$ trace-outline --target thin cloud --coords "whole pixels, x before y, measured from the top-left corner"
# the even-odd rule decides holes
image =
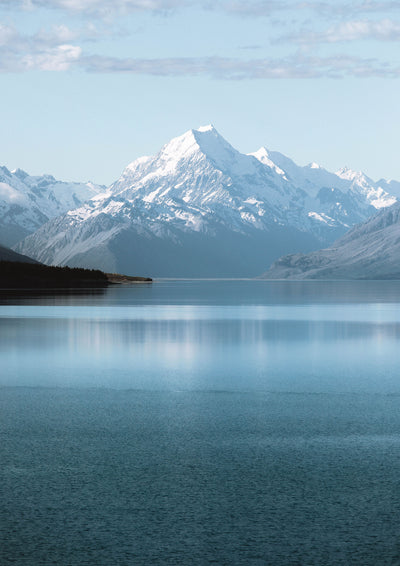
[[[10,8],[14,10],[32,10],[41,8],[62,10],[72,13],[103,17],[111,17],[132,12],[140,11],[162,13],[171,13],[181,8],[193,7],[208,10],[219,10],[231,14],[251,17],[268,16],[275,12],[281,12],[287,10],[300,10],[307,9],[319,11],[325,6],[325,2],[300,2],[296,0],[249,0],[245,2],[240,0],[110,0],[0,0],[0,7]]]
[[[299,14],[308,11],[327,18],[336,18],[360,16],[360,14],[388,14],[400,11],[400,2],[393,0],[369,0],[348,2],[338,0],[334,1],[268,0],[216,0],[212,1],[208,0],[0,0],[0,7],[14,9],[33,10],[38,8],[55,9],[77,14],[82,14],[94,17],[104,17],[108,18],[132,12],[172,13],[179,9],[190,7],[218,10],[234,15],[250,17],[266,17],[279,12],[288,11]]]
[[[388,14],[400,12],[400,2],[396,1],[362,1],[344,2],[339,0],[333,1],[314,1],[288,0],[284,1],[268,0],[252,0],[245,2],[237,0],[224,0],[218,4],[225,12],[242,16],[251,17],[263,17],[272,15],[274,13],[286,11],[299,15],[305,12],[310,12],[325,18],[338,18],[360,16],[360,14]]]
[[[67,45],[61,45],[54,48],[43,50],[39,53],[31,54],[22,57],[20,64],[24,70],[57,71],[57,72],[66,71],[70,68],[72,64],[80,59],[82,51],[79,46]]]
[[[391,42],[395,42],[400,40],[400,23],[387,19],[379,21],[351,21],[343,22],[324,31],[320,32],[313,32],[306,30],[296,33],[283,36],[276,41],[280,42],[290,42],[300,44],[313,44],[332,43],[347,42],[363,40],[371,40]]]
[[[0,25],[0,72],[21,72],[29,70],[62,71],[68,70],[72,64],[81,58],[82,50],[80,46],[68,43],[69,41],[79,38],[79,32],[74,32],[65,26],[54,26],[48,30],[42,29],[37,33],[30,36],[21,34],[15,27],[11,26]]]
[[[222,80],[286,79],[364,77],[400,77],[397,64],[371,57],[362,57],[348,55],[311,56],[311,50],[306,48],[285,57],[252,58],[249,50],[247,59],[240,57],[221,57],[217,56],[142,58],[116,57],[87,52],[86,42],[101,40],[105,34],[116,34],[113,26],[100,26],[100,30],[90,20],[77,29],[72,29],[64,24],[42,29],[31,35],[22,34],[12,25],[0,25],[0,71],[19,72],[30,70],[61,72],[74,69],[91,73],[128,73],[136,75],[169,76],[174,77],[201,76]],[[311,44],[347,42],[363,39],[376,39],[382,41],[400,41],[400,24],[387,18],[380,21],[358,20],[339,22],[320,33],[304,30],[299,33],[281,37],[280,41],[295,43],[303,47]],[[190,1],[178,0],[95,0],[31,0],[24,2],[25,8],[43,6],[70,9],[94,10],[110,7],[140,8],[154,9],[158,6],[169,6],[188,5]],[[215,7],[233,11],[250,7],[272,11],[277,6],[275,0],[241,3],[236,0],[220,0]],[[361,2],[365,9],[371,9],[377,2]],[[243,50],[258,49],[259,45],[242,45]],[[10,5],[10,0],[0,0],[0,6]],[[279,2],[281,9],[288,7],[290,2]],[[303,7],[312,5],[303,2]]]
[[[92,42],[99,41],[105,38],[105,37],[114,35],[115,31],[109,28],[104,29],[104,26],[100,28],[96,27],[92,22],[76,29],[72,29],[64,25],[54,25],[49,29],[42,29],[32,36],[32,40],[36,45],[41,43],[46,46],[54,46],[77,41],[82,42]],[[118,33],[118,37],[122,36],[120,30]]]
[[[251,17],[269,16],[278,11],[282,11],[286,10],[295,9],[296,3],[272,0],[251,1],[245,2],[234,0],[230,0],[220,3],[220,5],[225,12],[242,16]]]
[[[52,48],[43,49],[35,53],[31,53],[24,55],[0,48],[0,72],[15,73],[19,73],[33,70],[36,71],[66,71],[71,68],[72,64],[79,60],[82,51],[80,47],[69,45],[63,45]]]
[[[14,27],[2,24],[0,24],[0,48],[6,46],[11,45],[17,41],[18,41],[19,35],[17,31]]]
[[[71,30],[71,29],[64,25],[54,25],[50,30],[42,29],[34,36],[34,41],[42,43],[49,46],[52,45],[57,45],[64,44],[69,42],[74,41],[80,36],[79,32]]]
[[[93,54],[89,55],[85,54],[80,46],[69,43],[56,44],[56,40],[71,38],[73,33],[66,28],[57,28],[49,32],[42,32],[25,38],[12,27],[0,26],[0,72],[49,71],[61,72],[75,69],[91,73],[120,73],[136,75],[147,75],[161,77],[178,77],[201,76],[221,80],[304,79],[359,77],[372,77],[391,78],[400,76],[400,69],[388,63],[372,58],[363,58],[346,55],[326,57],[309,56],[300,52],[284,58],[270,58],[246,59],[223,57],[186,57],[164,58],[120,58]]]
[[[400,6],[398,1],[388,1],[373,0],[369,1],[338,2],[306,1],[297,3],[299,7],[317,11],[321,13],[327,13],[341,15],[347,15],[355,13],[378,13],[400,11]]]
[[[94,73],[124,73],[141,75],[166,76],[178,77],[183,76],[207,76],[214,79],[229,80],[286,79],[327,78],[333,78],[338,79],[350,76],[357,77],[399,77],[400,70],[373,59],[364,59],[345,55],[330,57],[311,57],[297,54],[290,57],[279,59],[270,58],[245,60],[233,58],[210,57],[206,58],[171,58],[149,59],[120,59],[111,57],[95,56],[83,56],[78,63],[87,71]]]
[[[168,12],[181,7],[191,4],[190,0],[0,0],[0,6],[14,9],[33,10],[37,8],[53,9],[57,9],[79,14],[85,14],[104,17],[138,11],[163,12]]]
[[[258,44],[254,44],[252,45],[242,45],[238,47],[239,49],[244,50],[258,50],[263,48],[265,46]]]

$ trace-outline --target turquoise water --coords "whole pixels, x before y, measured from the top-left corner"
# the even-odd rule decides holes
[[[110,288],[103,293],[14,297],[3,293],[0,308],[0,563],[43,565],[52,564],[266,564],[277,565],[396,564],[399,558],[400,496],[400,282],[287,283],[256,281],[162,281],[149,285]]]

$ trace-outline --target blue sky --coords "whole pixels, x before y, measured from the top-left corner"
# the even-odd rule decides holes
[[[106,184],[116,179],[127,164],[140,155],[155,153],[165,142],[191,128],[211,123],[239,150],[250,153],[262,145],[287,154],[302,165],[314,160],[332,171],[345,165],[366,171],[372,178],[400,178],[398,131],[400,123],[400,1],[327,1],[223,0],[210,1],[166,0],[0,0],[0,72],[2,133],[0,163],[12,168],[20,167],[35,175],[46,172],[67,180],[90,180]]]

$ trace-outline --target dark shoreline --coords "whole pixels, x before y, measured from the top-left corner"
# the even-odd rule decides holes
[[[0,261],[0,289],[19,290],[30,289],[34,290],[47,289],[69,289],[76,288],[80,289],[95,288],[106,288],[110,285],[148,282],[152,282],[151,278],[129,276],[118,274],[113,274],[105,273],[99,270],[95,270],[79,268],[59,267],[48,266],[40,264],[6,261]]]

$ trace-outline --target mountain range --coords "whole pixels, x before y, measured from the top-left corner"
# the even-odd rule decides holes
[[[70,183],[59,181],[50,175],[32,176],[20,169],[9,171],[6,166],[0,167],[0,244],[7,246],[12,246],[50,220],[73,208],[80,206],[89,199],[105,189],[104,187],[90,183]]]
[[[364,223],[356,226],[329,248],[306,254],[291,254],[278,259],[262,277],[269,279],[293,279],[297,280],[310,279],[400,279],[400,202],[388,208],[380,210],[377,214]]]
[[[382,180],[375,182],[363,174],[344,168],[334,174],[313,163],[305,167],[299,166],[282,154],[262,148],[252,154],[242,154],[234,148],[210,125],[195,130],[191,130],[167,143],[156,155],[138,158],[126,168],[118,180],[106,189],[88,186],[95,194],[85,202],[65,209],[61,215],[54,214],[37,229],[14,246],[15,250],[47,264],[97,268],[110,272],[139,273],[144,275],[190,277],[252,277],[260,274],[277,258],[287,253],[312,251],[329,245],[353,226],[370,218],[377,210],[393,205],[400,196],[400,182]]]

